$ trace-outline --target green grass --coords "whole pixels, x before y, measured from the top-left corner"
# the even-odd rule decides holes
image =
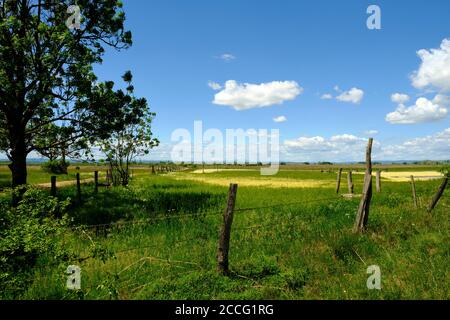
[[[28,166],[28,176],[27,182],[30,184],[37,184],[50,183],[50,177],[54,175],[43,171],[40,166]],[[89,168],[80,167],[80,170],[76,170],[75,167],[70,167],[67,175],[65,174],[61,174],[57,175],[57,181],[67,181],[76,179],[76,173],[80,171],[80,179],[93,178],[93,170]],[[11,174],[10,169],[6,166],[0,166],[0,187],[11,187]]]
[[[102,188],[97,196],[93,195],[93,185],[83,186],[83,205],[74,204],[69,213],[75,226],[80,224],[91,225],[118,222],[117,226],[89,228],[84,232],[68,231],[62,242],[82,256],[87,256],[93,243],[100,248],[106,248],[113,256],[107,259],[89,259],[80,264],[82,268],[82,292],[77,294],[65,290],[64,266],[56,267],[46,266],[53,258],[45,257],[40,260],[31,287],[19,297],[26,299],[298,299],[449,299],[450,268],[448,263],[450,256],[449,189],[444,195],[435,211],[429,215],[424,208],[414,209],[409,184],[384,181],[382,193],[374,193],[367,232],[362,235],[355,235],[351,232],[359,200],[337,198],[334,188],[283,188],[239,187],[231,240],[230,261],[231,275],[223,276],[217,272],[215,258],[220,227],[227,194],[226,187],[179,179],[191,175],[182,173],[154,176],[141,171],[135,178],[129,188]],[[285,170],[270,179],[312,179],[335,182],[335,174],[317,171]],[[417,181],[417,192],[423,205],[427,204],[441,181]],[[368,290],[366,269],[371,265],[379,265],[382,273],[382,290]],[[205,177],[226,178],[232,182],[241,178],[268,179],[260,176],[258,171],[208,173]],[[71,187],[59,191],[59,198],[75,197],[75,189]],[[362,176],[354,175],[355,192],[361,192]],[[242,211],[238,209],[279,205],[283,206]],[[342,178],[342,189],[346,192],[346,174]],[[151,223],[131,224],[149,218]]]

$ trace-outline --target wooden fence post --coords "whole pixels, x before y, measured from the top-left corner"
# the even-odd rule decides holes
[[[98,171],[94,171],[94,193],[97,194],[98,192]]]
[[[434,197],[432,199],[430,204],[428,208],[428,212],[431,212],[435,207],[442,195],[447,185],[449,177],[449,175],[446,175],[442,183]]]
[[[57,191],[56,185],[56,181],[57,177],[55,176],[51,176],[51,195],[52,197],[56,197]]]
[[[81,186],[80,177],[80,173],[78,173],[76,174],[77,188],[77,194],[78,202],[81,203]]]
[[[379,194],[381,191],[381,170],[377,170],[376,175],[376,190]]]
[[[156,174],[155,167],[156,166],[152,165],[152,174]]]
[[[353,194],[354,192],[354,186],[352,178],[352,172],[350,169],[347,176],[348,184],[348,190],[350,194]]]
[[[371,199],[372,197],[372,170],[371,155],[373,140],[373,138],[370,138],[368,144],[366,152],[366,170],[364,180],[363,192],[355,222],[353,230],[355,233],[364,231],[366,227],[368,220]]]
[[[412,176],[411,174],[411,180],[412,194],[415,208],[418,208],[418,203],[417,199],[415,183],[413,174]]]
[[[228,195],[227,204],[223,217],[223,224],[221,228],[219,238],[219,242],[217,254],[218,268],[219,272],[226,275],[229,271],[229,263],[228,259],[229,251],[229,245],[231,232],[231,228],[233,220],[234,210],[238,185],[236,184],[230,184]]]
[[[341,180],[342,170],[342,168],[339,168],[337,176],[336,192],[337,193],[339,193]]]

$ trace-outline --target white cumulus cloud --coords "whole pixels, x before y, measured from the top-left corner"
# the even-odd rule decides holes
[[[433,88],[443,91],[450,91],[450,39],[444,39],[438,49],[422,49],[417,52],[418,55],[421,60],[421,64],[418,70],[414,72],[411,76],[412,85],[418,89]]]
[[[308,137],[303,136],[293,140],[285,140],[283,143],[282,154],[281,158],[290,161],[296,161],[300,162],[309,161],[329,161],[333,162],[346,161],[364,161],[366,148],[368,139],[355,136],[351,134],[340,134],[328,138],[320,136]],[[380,160],[446,160],[450,159],[450,127],[444,130],[428,136],[407,139],[401,142],[392,144],[391,143],[375,140],[373,143],[373,158],[375,161]]]
[[[343,102],[350,102],[355,104],[359,104],[362,100],[364,96],[364,91],[355,87],[354,87],[350,89],[350,90],[342,92],[339,96],[336,97],[337,100]]]
[[[222,87],[220,84],[213,81],[208,81],[208,85],[211,89],[215,90],[219,90],[223,88]]]
[[[437,94],[433,100],[433,103],[443,106],[445,106],[450,105],[450,97],[445,95],[439,94]]]
[[[392,124],[414,124],[419,123],[432,122],[437,121],[443,119],[447,116],[448,112],[447,108],[427,99],[428,98],[420,97],[416,102],[414,106],[406,107],[402,104],[399,105],[395,111],[390,113],[386,115],[386,121]]]
[[[316,136],[314,137],[300,137],[294,140],[288,140],[284,141],[284,145],[288,147],[289,148],[293,148],[298,150],[311,151],[319,151],[323,152],[325,151],[329,151],[331,147],[332,147],[330,142],[325,140],[326,139],[320,136]]]
[[[396,160],[446,160],[450,159],[450,127],[444,130],[435,134],[423,137],[419,137],[407,140],[399,144],[387,145],[382,148],[380,155],[383,159]]]
[[[288,119],[284,116],[277,116],[279,117],[275,117],[273,120],[274,122],[279,123],[286,122],[287,120]]]
[[[362,141],[366,141],[366,139],[360,138],[350,134],[342,134],[340,135],[336,135],[331,137],[330,140],[332,142],[346,143],[350,144],[355,143]]]
[[[334,99],[332,98],[334,97],[330,94],[323,94],[321,97],[321,99],[326,100]]]
[[[399,104],[403,104],[409,101],[410,97],[406,94],[399,93],[395,93],[391,95],[391,101],[396,103]]]
[[[304,91],[303,90],[296,81],[275,81],[267,83],[255,84],[246,83],[242,84],[238,83],[234,80],[228,80],[225,84],[224,88],[214,96],[213,104],[230,106],[239,111],[248,109],[272,106],[272,105],[281,104],[286,101],[293,100]]]
[[[302,136],[293,140],[285,140],[283,144],[285,155],[284,157],[294,161],[358,161],[364,157],[365,149],[367,143],[367,139],[361,138],[351,134],[341,134],[326,138],[321,136],[309,137]],[[377,141],[373,145],[378,146]]]

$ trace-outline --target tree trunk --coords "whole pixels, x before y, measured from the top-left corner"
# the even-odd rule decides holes
[[[15,145],[12,149],[10,154],[11,158],[11,164],[8,164],[12,174],[12,188],[16,188],[27,184],[27,166],[26,164],[27,152],[24,139],[22,140],[18,139]],[[20,188],[17,193],[14,192],[12,196],[12,206],[16,207],[21,199],[26,189]]]
[[[26,164],[27,152],[26,147],[24,141],[18,141],[18,142],[11,152],[11,158],[12,162],[9,166],[12,174],[12,187],[15,188],[19,186],[27,184],[27,168]]]

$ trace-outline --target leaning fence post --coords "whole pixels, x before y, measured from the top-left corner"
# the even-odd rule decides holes
[[[342,168],[339,168],[337,176],[336,192],[337,193],[339,193],[340,187],[341,178],[342,172]]]
[[[376,190],[378,193],[381,192],[381,171],[379,170],[377,170],[376,175]]]
[[[353,194],[354,192],[354,186],[352,178],[352,172],[350,169],[347,176],[348,184],[348,190],[350,194]]]
[[[80,173],[78,173],[76,174],[77,188],[77,194],[78,202],[81,203],[81,188],[80,177]]]
[[[412,192],[414,204],[415,208],[418,208],[418,203],[417,199],[415,183],[413,174],[412,176],[411,174],[411,180]]]
[[[365,228],[367,224],[371,199],[372,197],[372,170],[371,155],[373,140],[373,138],[370,138],[368,144],[366,152],[366,170],[364,180],[363,192],[362,197],[358,210],[354,227],[352,232],[362,232]]]
[[[51,196],[56,197],[57,190],[56,187],[56,181],[57,177],[55,176],[51,176]]]
[[[447,185],[449,177],[448,173],[444,178],[444,179],[437,192],[433,198],[428,208],[428,212],[431,212],[435,207],[442,195]]]
[[[98,192],[98,171],[95,171],[94,174],[94,193],[97,194]]]
[[[217,253],[218,269],[222,274],[228,274],[229,270],[229,263],[228,259],[229,251],[229,245],[231,232],[231,228],[233,220],[234,210],[238,185],[236,184],[230,184],[228,195],[227,204],[223,217],[223,224],[220,231],[218,249]]]

